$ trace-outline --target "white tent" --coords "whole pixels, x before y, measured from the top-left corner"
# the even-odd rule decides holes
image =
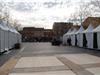
[[[8,41],[8,34],[9,28],[7,22],[8,21],[3,21],[3,26],[5,27],[4,34],[4,46],[6,51],[9,50]]]
[[[17,29],[13,29],[14,31],[14,35],[15,39],[14,44],[18,43],[19,41],[19,33],[15,30]]]
[[[82,32],[84,33],[82,34],[85,34],[87,43],[87,48],[93,48],[93,32],[92,34],[93,30],[93,26],[90,24],[86,30]],[[83,38],[85,38],[84,36]],[[85,42],[85,41],[84,40],[84,42]]]
[[[21,43],[21,37],[20,33],[14,28],[15,27],[9,26],[10,30],[9,31],[9,49],[13,48],[16,43]]]
[[[21,41],[22,37],[21,34],[17,31],[16,30],[17,36],[17,43],[20,43],[21,45]]]
[[[10,26],[10,30],[9,37],[9,47],[10,49],[14,47],[15,42],[14,41],[16,40],[15,36],[15,32],[12,26]]]
[[[95,33],[97,33],[97,41],[98,49],[100,49],[100,25],[92,31]]]
[[[5,50],[5,31],[8,29],[4,26],[4,22],[1,20],[0,25],[1,30],[0,31],[0,41],[1,45],[0,43],[1,51],[0,52],[4,52]]]
[[[3,20],[0,20],[0,53],[8,50],[12,48],[13,48],[16,43],[21,43],[21,36],[14,28],[9,25],[8,25],[7,21]]]
[[[5,50],[5,46],[4,39],[5,41],[4,37],[4,33],[5,27],[4,28],[3,23],[1,19],[0,26],[0,52],[4,52]]]
[[[75,32],[78,30],[74,28],[72,32],[70,33],[71,41],[71,45],[74,46],[75,46]]]
[[[63,35],[63,44],[67,45],[65,44],[67,44],[67,40],[69,37],[70,32],[71,34],[71,29],[69,29],[67,33]]]
[[[83,34],[81,33],[85,30],[84,29],[82,25],[79,30],[75,33],[77,36],[77,44],[79,47],[83,47]]]

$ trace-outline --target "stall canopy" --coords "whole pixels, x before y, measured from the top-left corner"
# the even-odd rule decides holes
[[[81,26],[77,32],[74,34],[82,33],[84,30],[83,26]]]
[[[0,47],[1,45],[1,51],[0,52],[5,52],[3,51],[8,50],[8,37],[7,39],[8,35],[7,33],[9,29],[7,26],[7,25],[6,21],[1,20],[0,22],[0,26],[1,30],[0,29],[1,32],[0,33],[1,37],[0,35],[1,42],[0,40],[1,44]]]
[[[97,33],[97,41],[98,49],[100,49],[100,25],[92,31],[94,32],[92,33]]]
[[[83,34],[81,33],[85,30],[84,29],[82,25],[79,30],[75,33],[77,36],[77,44],[79,47],[83,47]]]
[[[93,32],[100,32],[100,24],[98,27],[93,30]]]
[[[8,33],[9,29],[7,21],[3,21],[3,24],[5,28],[4,35],[4,41],[5,39],[4,43],[5,41],[4,47],[5,45],[5,50],[8,50],[9,49],[8,42],[9,42],[8,35],[9,37]]]
[[[71,30],[70,28],[66,34],[64,34],[63,39],[63,44],[67,44],[67,40],[69,36],[70,32],[71,34]]]
[[[92,33],[94,28],[92,28],[94,27],[90,24],[86,30],[84,31],[83,32],[83,46],[89,48],[93,48],[93,33]]]
[[[67,30],[69,31],[63,36],[66,36],[70,34],[71,33],[71,29]]]
[[[75,27],[70,34],[71,34],[71,35],[76,33],[77,31],[77,29]]]
[[[77,30],[75,27],[71,33],[70,32],[71,41],[71,45],[74,46],[75,46],[75,33]]]
[[[16,43],[21,43],[21,37],[20,33],[17,32],[15,28],[10,25],[11,24],[6,22],[8,21],[4,20],[0,20],[0,53],[7,51],[13,48],[14,48]]]
[[[93,28],[94,29],[92,25],[91,23],[86,30],[82,32],[84,33],[88,33],[93,32]]]
[[[5,48],[5,46],[4,39],[5,41],[4,36],[4,31],[6,30],[4,26],[3,27],[3,22],[4,21],[0,20],[0,52],[3,52]]]

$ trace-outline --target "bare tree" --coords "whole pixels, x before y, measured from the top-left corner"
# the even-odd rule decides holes
[[[4,13],[5,3],[1,0],[0,1],[0,19],[4,19]]]
[[[91,4],[95,5],[94,6],[99,8],[100,10],[100,0],[91,0]]]
[[[76,24],[80,24],[88,17],[93,15],[93,11],[91,7],[90,5],[89,7],[89,3],[88,3],[81,1],[79,7],[80,8],[76,8],[76,13],[75,11],[72,15],[71,13],[71,21],[75,23]]]
[[[82,23],[87,17],[94,16],[98,16],[96,17],[100,16],[100,0],[91,0],[91,1],[86,3],[81,0],[79,8],[75,8],[77,9],[76,12],[71,15],[71,19],[74,23],[79,24],[77,23]]]
[[[0,20],[4,20],[7,21],[7,25],[11,25],[12,26],[16,29],[19,30],[19,29],[21,25],[22,24],[19,24],[17,20],[13,20],[10,16],[9,4],[8,6],[7,3],[3,1],[0,1]]]
[[[13,26],[16,30],[20,30],[21,26],[21,24],[17,21],[19,20],[13,20]]]
[[[94,11],[94,15],[96,16],[100,16],[100,0],[91,0],[90,5],[93,7]]]

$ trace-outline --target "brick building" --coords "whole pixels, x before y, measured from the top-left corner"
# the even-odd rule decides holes
[[[23,41],[33,42],[33,41],[46,41],[47,39],[51,39],[52,38],[52,30],[49,29],[44,29],[44,28],[35,28],[35,27],[24,27],[22,31],[19,32],[22,34],[22,39]],[[45,40],[46,39],[46,40]]]
[[[53,32],[52,29],[44,29],[44,37],[47,41],[51,41],[53,36]]]
[[[80,27],[80,25],[73,25],[71,28],[73,31],[74,27],[77,31]]]
[[[85,29],[90,25],[88,24],[92,24],[95,29],[99,24],[100,26],[100,17],[88,17],[87,20],[86,18],[82,24]]]
[[[53,25],[54,38],[55,37],[59,37],[64,35],[62,34],[65,34],[73,25],[73,23],[61,22],[55,22]]]

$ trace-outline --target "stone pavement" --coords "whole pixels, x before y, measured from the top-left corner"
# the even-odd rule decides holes
[[[100,57],[95,55],[97,52],[97,55],[99,51],[94,51],[93,54],[91,50],[89,50],[78,48],[72,47],[68,48],[70,47],[62,47],[64,46],[59,47],[55,47],[50,45],[51,44],[45,43],[40,44],[38,43],[34,44],[30,43],[32,44],[27,43],[26,45],[25,43],[25,49],[18,54],[20,55],[17,55],[13,58],[17,60],[15,64],[13,69],[12,68],[9,74],[10,75],[100,75]],[[62,52],[59,51],[63,50],[62,51]],[[53,52],[54,49],[54,54]]]
[[[34,57],[24,57],[20,58],[18,62],[12,71],[9,75],[100,75],[100,58],[89,54],[65,54],[63,55],[48,56]]]

